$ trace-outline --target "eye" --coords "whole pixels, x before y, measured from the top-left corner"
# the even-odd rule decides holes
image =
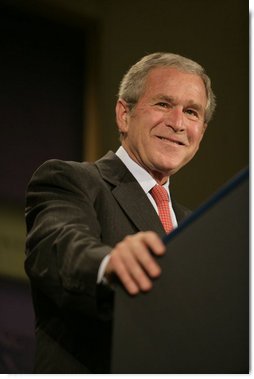
[[[186,109],[185,112],[191,119],[198,119],[199,117],[199,113],[194,109]]]
[[[164,108],[169,108],[170,106],[170,104],[165,102],[159,102],[155,104],[158,106]]]

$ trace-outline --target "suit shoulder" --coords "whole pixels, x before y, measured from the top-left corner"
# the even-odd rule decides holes
[[[86,162],[71,161],[67,161],[56,159],[51,159],[46,161],[37,168],[34,173],[33,176],[37,176],[46,173],[49,175],[59,174],[66,173],[75,175],[76,173],[93,170],[94,166],[95,166],[94,163]]]
[[[94,163],[84,162],[71,161],[67,161],[55,159],[51,159],[46,161],[41,165],[37,169],[34,173],[29,183],[28,188],[31,188],[31,186],[53,186],[62,187],[63,185],[66,187],[83,187],[83,186],[87,187],[93,186],[94,180],[98,181],[99,177],[98,171]]]

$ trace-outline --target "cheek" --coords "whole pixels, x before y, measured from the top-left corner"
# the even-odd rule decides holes
[[[131,137],[133,141],[137,140],[141,140],[145,138],[149,131],[148,123],[147,122],[144,118],[140,120],[135,120],[137,121],[130,126],[128,133],[130,137]]]
[[[134,143],[138,142],[141,138],[142,140],[142,130],[139,124],[135,124],[137,125],[133,125],[132,128],[129,129],[128,135],[129,137],[132,141]]]
[[[201,141],[203,137],[204,132],[203,131],[203,127],[202,130],[200,126],[196,126],[198,127],[191,128],[189,131],[189,135],[188,137],[190,142],[191,142],[198,145]]]

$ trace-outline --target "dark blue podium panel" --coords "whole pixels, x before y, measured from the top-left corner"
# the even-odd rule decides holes
[[[162,275],[155,282],[151,292],[133,297],[128,295],[120,285],[116,288],[112,360],[112,373],[249,373],[249,191],[248,172],[244,172],[224,188],[165,239],[167,243],[167,252],[159,261],[162,268]]]

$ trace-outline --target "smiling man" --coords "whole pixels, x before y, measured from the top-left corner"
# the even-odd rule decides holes
[[[147,78],[144,92],[138,100],[133,111],[130,113],[128,103],[123,99],[119,99],[116,106],[117,122],[123,137],[122,144],[129,155],[132,159],[151,174],[160,184],[164,184],[168,177],[176,172],[192,158],[198,149],[206,127],[205,114],[205,109],[207,101],[206,89],[202,80],[199,76],[190,73],[182,72],[175,68],[169,68],[159,67],[151,70]]]
[[[123,151],[117,153],[135,177],[135,169],[140,171],[140,176],[135,178],[142,185],[142,180],[150,179],[161,185],[169,186],[169,177],[190,161],[197,151],[215,107],[215,99],[211,88],[210,81],[201,67],[196,63],[183,57],[172,54],[164,54],[156,53],[145,57],[130,69],[124,78],[120,86],[119,97],[116,107],[116,114],[117,124],[120,132]],[[151,256],[149,249],[160,256],[165,250],[156,236],[151,233],[137,235],[127,239],[115,248],[111,253],[110,260],[106,270],[108,274],[114,272],[120,279],[131,294],[135,294],[142,290],[149,290],[152,286],[151,278],[160,275],[160,269]],[[175,221],[175,227],[181,218],[175,218],[174,207],[171,206],[171,216]]]
[[[191,160],[196,153],[215,108],[215,99],[211,87],[210,80],[201,66],[189,59],[171,53],[155,53],[144,57],[128,70],[121,83],[116,108],[116,120],[120,135],[121,145],[116,153],[110,152],[94,163],[52,160],[45,163],[35,172],[28,187],[26,212],[27,232],[26,257],[25,268],[31,281],[36,318],[36,333],[37,343],[35,373],[108,373],[110,368],[112,298],[114,277],[118,278],[129,293],[136,296],[140,291],[151,291],[154,278],[160,275],[161,269],[154,256],[164,254],[165,250],[161,237],[172,230],[189,214],[188,210],[171,199],[169,187],[170,177]]]

